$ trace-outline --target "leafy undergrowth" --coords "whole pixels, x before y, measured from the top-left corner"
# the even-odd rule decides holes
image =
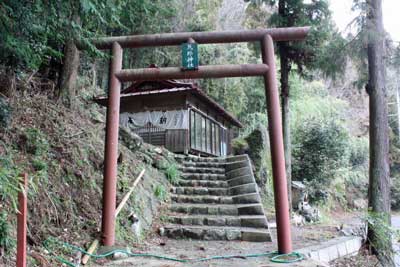
[[[104,112],[87,97],[77,97],[74,108],[66,108],[43,94],[25,95],[21,94],[8,100],[12,110],[12,121],[8,128],[0,131],[0,256],[0,265],[14,266],[15,254],[16,202],[18,191],[18,175],[23,172],[29,173],[28,227],[29,259],[28,266],[39,266],[49,261],[51,266],[58,266],[43,247],[43,242],[50,236],[85,248],[94,238],[100,238],[102,198],[102,180],[105,119]],[[158,210],[167,197],[169,183],[166,177],[168,167],[175,164],[171,152],[145,144],[136,151],[131,151],[120,143],[120,155],[118,169],[117,204],[128,190],[142,169],[146,168],[145,174],[130,200],[118,217],[116,237],[119,245],[133,244],[143,238],[151,228],[152,218],[156,216]],[[129,216],[133,212],[141,219],[143,229],[139,236],[131,234]],[[62,254],[63,250],[55,247],[57,254]],[[156,198],[161,191],[164,196]]]
[[[354,256],[342,258],[336,260],[332,262],[331,262],[330,266],[335,267],[380,267],[382,266],[379,262],[376,256],[370,254],[367,250],[363,250],[358,254]]]

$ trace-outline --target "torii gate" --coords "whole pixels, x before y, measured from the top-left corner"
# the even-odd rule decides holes
[[[289,208],[284,153],[281,118],[273,41],[292,41],[305,39],[310,29],[309,27],[294,27],[290,28],[277,28],[253,30],[210,32],[167,33],[161,34],[108,37],[93,40],[94,45],[99,49],[112,49],[112,56],[110,69],[106,126],[104,176],[103,191],[102,232],[103,244],[107,246],[113,245],[115,240],[115,219],[117,172],[118,143],[120,97],[120,90],[123,82],[146,80],[181,79],[263,76],[264,80],[269,127],[274,189],[278,246],[279,253],[284,254],[291,253],[292,249]],[[179,67],[136,69],[122,69],[123,48],[132,48],[181,45],[189,40],[201,44],[233,43],[238,42],[261,42],[262,64],[219,65],[199,66],[197,70],[183,70]]]

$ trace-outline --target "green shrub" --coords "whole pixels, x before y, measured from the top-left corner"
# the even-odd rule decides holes
[[[165,201],[167,198],[167,192],[164,186],[160,184],[158,186],[157,184],[155,188],[154,189],[154,193],[157,198],[161,201]]]
[[[11,120],[12,110],[10,106],[3,97],[0,96],[0,128],[5,129],[9,126]]]
[[[305,181],[313,189],[309,196],[316,199],[325,198],[326,190],[331,184],[339,170],[348,166],[349,158],[349,136],[347,130],[337,121],[333,119],[325,121],[315,119],[309,120],[296,129],[294,137],[293,156],[293,163],[292,170],[293,180]]]
[[[0,157],[0,203],[10,203],[15,210],[17,210],[17,204],[18,192],[20,191],[19,182],[19,169],[15,167],[15,165],[11,159],[6,157]]]
[[[368,140],[369,139],[360,137],[361,138],[352,138],[350,145],[350,162],[351,166],[355,167],[368,164],[369,156],[369,145]]]
[[[28,128],[25,132],[24,137],[25,135],[25,148],[28,153],[38,156],[42,156],[49,152],[49,144],[45,136],[39,129],[33,128]]]
[[[37,158],[33,159],[32,164],[33,168],[37,171],[47,170],[48,168],[48,166],[46,162],[40,159],[35,159]]]
[[[4,250],[6,253],[10,252],[15,245],[15,241],[11,236],[11,227],[7,219],[8,217],[7,213],[3,210],[0,214],[0,248]]]
[[[238,155],[246,153],[247,150],[248,152],[249,146],[246,140],[242,138],[237,138],[232,140],[232,145],[233,153],[236,155]]]
[[[176,164],[171,164],[166,167],[165,171],[164,171],[167,178],[170,183],[175,185],[176,184],[179,182],[180,178],[180,173]]]

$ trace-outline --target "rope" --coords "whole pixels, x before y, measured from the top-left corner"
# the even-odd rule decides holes
[[[303,255],[297,252],[293,252],[288,254],[279,254],[277,251],[273,252],[259,253],[255,254],[239,255],[235,255],[215,256],[202,258],[184,259],[180,259],[168,256],[165,256],[148,253],[132,253],[126,250],[116,249],[103,254],[92,254],[88,252],[80,247],[70,244],[66,242],[60,241],[54,238],[50,237],[44,241],[43,246],[55,259],[64,264],[71,267],[77,267],[75,264],[55,254],[53,250],[49,246],[50,242],[54,244],[57,244],[75,251],[78,251],[89,256],[97,259],[100,258],[104,258],[112,255],[115,253],[122,253],[127,255],[131,257],[150,257],[165,260],[173,261],[183,263],[198,262],[202,262],[206,261],[223,259],[242,258],[269,257],[270,261],[276,263],[291,263],[300,261],[304,259]]]

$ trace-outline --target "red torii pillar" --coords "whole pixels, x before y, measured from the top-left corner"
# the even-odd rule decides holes
[[[119,119],[120,103],[120,93],[121,83],[117,78],[115,74],[122,69],[122,48],[118,43],[114,43],[112,47],[112,57],[110,67],[107,116],[106,121],[106,129],[104,170],[103,191],[102,231],[102,235],[103,245],[108,246],[114,245],[115,239],[115,220],[116,198],[117,174],[118,146]]]

